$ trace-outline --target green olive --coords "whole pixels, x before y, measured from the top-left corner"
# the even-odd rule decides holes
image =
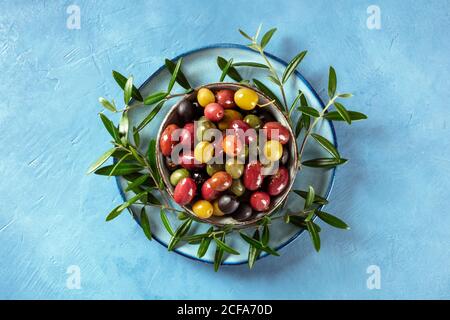
[[[176,186],[181,179],[189,177],[189,171],[183,168],[181,168],[176,170],[171,174],[170,179],[170,183],[174,186]]]
[[[243,120],[245,122],[251,127],[255,129],[260,129],[262,125],[262,123],[261,119],[257,116],[252,114],[248,114],[250,115],[245,116]]]
[[[196,137],[198,141],[210,141],[214,138],[212,137],[214,136],[206,137],[206,134],[205,134],[208,129],[216,129],[216,126],[211,121],[207,120],[200,120],[202,121],[198,121],[197,124]]]
[[[228,159],[226,162],[225,167],[225,171],[232,176],[233,179],[237,179],[241,177],[243,173],[244,169],[244,164],[241,162],[239,162],[235,159]]]
[[[229,190],[234,194],[239,197],[243,195],[245,191],[245,187],[241,180],[242,179],[235,179],[234,181],[233,179],[231,186]]]
[[[224,165],[222,164],[218,164],[214,163],[212,164],[207,164],[206,169],[207,172],[209,176],[215,175],[213,174],[220,171],[224,171]]]

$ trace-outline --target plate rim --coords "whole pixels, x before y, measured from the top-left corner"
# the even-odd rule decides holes
[[[231,48],[254,52],[254,50],[244,45],[232,43],[216,43],[189,50],[174,57],[170,60],[177,60],[183,57],[202,51],[213,49],[226,49]],[[311,91],[313,95],[319,102],[321,108],[323,109],[325,106],[322,100],[310,83],[307,81],[299,71],[295,70],[294,73],[299,80],[304,83],[307,88]],[[208,264],[213,264],[214,262],[191,255],[181,251],[177,248],[172,250],[172,251],[182,256],[195,261],[199,261]],[[278,251],[286,247],[299,237],[306,229],[301,229],[287,240],[274,249]],[[166,68],[164,64],[154,72],[139,86],[139,91],[150,82]],[[331,179],[324,197],[327,201],[334,186],[336,175],[336,167],[333,167],[331,175]],[[332,120],[326,120],[330,126],[333,139],[333,144],[337,149],[338,145],[337,138],[334,126]],[[283,65],[286,67],[288,63],[282,59],[264,50],[265,55]],[[123,200],[126,201],[126,196],[121,186],[119,176],[115,176],[116,184]],[[223,261],[221,265],[242,265],[248,263],[248,259],[236,262],[231,262]],[[153,239],[167,249],[168,245],[156,236],[152,235],[152,239]],[[131,208],[128,208],[134,220],[140,225],[139,221],[136,217]],[[256,259],[259,260],[270,255],[267,253],[263,253]],[[116,161],[114,158],[114,164]]]

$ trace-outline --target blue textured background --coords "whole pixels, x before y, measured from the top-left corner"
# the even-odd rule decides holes
[[[170,1],[78,1],[81,11],[81,30],[66,29],[67,7],[73,2],[59,1],[3,1],[0,16],[0,142],[4,150],[0,162],[0,298],[327,298],[450,298],[450,223],[449,206],[450,148],[448,111],[450,38],[449,1],[375,1],[381,8],[382,30],[369,30],[366,25],[368,1]],[[328,211],[340,214],[353,228],[345,233],[324,226],[322,251],[319,255],[312,251],[310,240],[304,236],[282,251],[282,257],[262,259],[251,272],[245,266],[225,268],[218,274],[210,267],[170,253],[156,242],[148,242],[137,225],[125,214],[110,224],[103,221],[107,211],[121,201],[114,180],[85,175],[86,168],[107,146],[108,137],[97,117],[99,96],[118,92],[110,73],[113,68],[134,76],[140,84],[167,58],[190,49],[217,42],[243,42],[236,28],[254,31],[260,22],[279,29],[268,50],[287,60],[301,50],[308,49],[309,53],[300,70],[323,97],[328,65],[334,65],[338,73],[339,87],[356,95],[348,106],[368,114],[370,121],[349,126],[341,124],[336,127],[341,151],[352,160],[339,170]],[[66,289],[66,270],[69,265],[80,265],[82,290]],[[368,290],[366,268],[373,264],[381,266],[381,290]]]

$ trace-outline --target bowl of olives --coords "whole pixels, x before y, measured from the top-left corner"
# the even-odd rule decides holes
[[[157,136],[157,166],[169,194],[175,202],[194,218],[216,226],[232,225],[238,229],[253,225],[265,216],[274,213],[284,202],[293,184],[298,169],[297,160],[297,147],[292,128],[279,106],[266,95],[253,87],[235,83],[213,83],[199,87],[186,95],[169,110],[162,123]]]

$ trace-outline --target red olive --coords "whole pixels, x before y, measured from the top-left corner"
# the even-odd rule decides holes
[[[190,147],[193,145],[194,141],[194,124],[192,123],[187,123],[181,130],[179,141],[180,141],[180,144]]]
[[[253,191],[261,187],[262,183],[263,183],[262,166],[258,161],[254,161],[249,163],[245,166],[243,182],[246,189]]]
[[[290,137],[290,134],[288,129],[278,122],[267,122],[263,127],[263,129],[269,141],[270,140],[278,140],[281,144],[285,144],[289,141]]]
[[[216,191],[224,191],[230,187],[232,183],[232,176],[226,172],[224,171],[220,171],[218,172],[217,172],[209,179],[211,187]]]
[[[264,211],[269,209],[270,203],[270,195],[265,192],[259,191],[254,193],[253,193],[250,198],[250,204],[253,209],[257,211]]]
[[[237,105],[235,105],[234,96],[234,91],[226,89],[222,89],[224,90],[219,90],[216,94],[216,102],[223,106],[222,107],[227,109],[229,108],[233,108]]]
[[[195,196],[197,191],[197,187],[194,180],[191,178],[183,178],[183,179],[179,181],[175,188],[173,197],[175,202],[179,204],[180,205],[185,205],[191,202],[194,197]]]
[[[244,140],[246,144],[248,144],[254,141],[256,141],[257,135],[256,131],[248,124],[242,120],[233,120],[230,125],[230,129],[233,129],[237,135],[242,139],[240,140]],[[244,137],[244,139],[241,138]]]
[[[211,179],[209,179],[203,183],[201,190],[201,194],[203,199],[210,201],[217,199],[221,192],[213,190],[210,183],[211,181]]]
[[[218,122],[219,121],[223,118],[224,114],[224,110],[223,106],[218,103],[211,103],[207,105],[204,110],[204,114],[207,119],[214,122]]]
[[[267,191],[270,196],[276,196],[282,193],[286,188],[289,182],[289,174],[288,170],[284,167],[280,167],[277,172],[273,175],[269,177],[269,181],[267,187]]]
[[[172,135],[173,131],[180,128],[178,126],[174,124],[169,124],[164,130],[161,135],[160,140],[160,149],[163,155],[168,157],[171,153],[173,148],[176,144],[177,142],[173,140]]]
[[[192,151],[188,151],[184,153],[179,157],[178,162],[182,167],[188,170],[192,170],[197,168],[201,168],[205,166],[205,164],[199,163],[199,162],[195,160],[194,154]]]

